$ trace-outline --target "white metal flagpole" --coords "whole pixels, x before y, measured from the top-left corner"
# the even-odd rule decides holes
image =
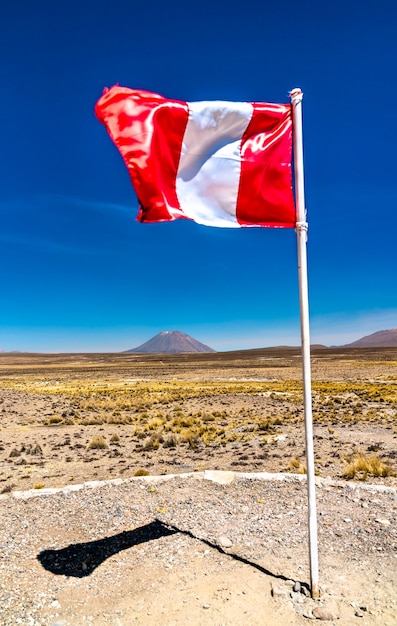
[[[311,593],[313,598],[319,597],[318,561],[318,545],[315,482],[313,438],[312,403],[310,351],[309,313],[308,294],[307,263],[307,228],[304,189],[302,110],[303,92],[298,88],[290,92],[292,106],[295,185],[296,217],[296,226],[298,250],[298,263],[302,357],[305,430],[308,499],[309,546]]]

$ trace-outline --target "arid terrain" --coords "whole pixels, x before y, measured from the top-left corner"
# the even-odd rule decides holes
[[[394,582],[396,569],[397,405],[397,349],[328,349],[317,347],[312,352],[314,444],[319,506],[320,557],[322,598],[318,607],[303,592],[308,583],[305,479],[305,451],[300,352],[296,349],[267,349],[242,352],[187,355],[91,354],[58,355],[0,354],[0,503],[3,523],[0,598],[0,625],[19,623],[66,626],[84,623],[103,624],[299,624],[316,617],[313,608],[327,609],[334,623],[393,624],[397,609]],[[204,480],[213,470],[235,472],[240,479],[224,485]],[[265,481],[248,478],[248,473],[284,473],[288,481]],[[108,554],[93,567],[88,564],[96,544]],[[78,488],[83,482],[113,480],[105,486]],[[83,553],[78,566],[72,564],[77,550]],[[170,475],[191,473],[191,477],[165,479]],[[263,538],[263,520],[268,521],[266,542]],[[41,582],[32,595],[33,580]],[[50,496],[50,488],[64,488]],[[124,533],[136,533],[126,541]],[[114,538],[123,536],[120,546]]]
[[[200,355],[45,355],[0,354],[0,490],[58,487],[71,483],[134,476],[137,472],[153,474],[179,473],[209,469],[300,473],[305,471],[305,453],[300,355],[298,350],[269,350]],[[377,483],[394,485],[397,455],[397,349],[347,350],[313,349],[313,411],[316,469],[317,475],[339,478],[351,472],[350,478],[369,479],[374,471]],[[361,457],[363,467],[355,475],[352,463],[359,467]],[[365,469],[365,459],[375,464]]]

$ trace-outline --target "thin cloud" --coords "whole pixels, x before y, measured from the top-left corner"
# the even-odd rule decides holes
[[[75,196],[56,194],[42,194],[35,197],[41,202],[44,202],[50,205],[58,203],[76,207],[80,209],[82,208],[88,211],[110,214],[110,215],[115,211],[125,214],[131,215],[134,211],[134,207],[132,204],[128,205],[118,204],[119,203],[105,202],[100,200],[83,198]]]
[[[133,210],[123,205],[57,194],[40,194],[31,196],[17,196],[0,202],[0,213],[3,217],[3,226],[0,232],[0,241],[4,244],[43,251],[53,251],[84,254],[98,250],[99,245],[102,251],[112,249],[116,253],[120,248],[120,239],[125,237],[126,222],[132,223]]]

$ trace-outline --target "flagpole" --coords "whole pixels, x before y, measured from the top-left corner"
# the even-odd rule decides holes
[[[292,106],[295,184],[296,216],[296,226],[298,250],[298,263],[302,359],[305,431],[308,501],[309,545],[310,573],[311,583],[311,593],[313,598],[319,598],[318,561],[318,545],[315,482],[313,436],[312,405],[311,378],[310,349],[309,312],[307,267],[307,228],[304,189],[302,114],[302,105],[303,93],[298,87],[290,92]]]

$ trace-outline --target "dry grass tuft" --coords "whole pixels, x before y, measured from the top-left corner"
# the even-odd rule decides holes
[[[103,436],[94,436],[91,440],[88,445],[88,449],[104,449],[108,448],[108,443],[107,445],[106,441]]]
[[[163,441],[163,437],[161,433],[157,432],[155,432],[149,437],[144,441],[143,446],[144,450],[154,450],[158,449],[160,445]]]
[[[195,449],[201,445],[202,441],[200,435],[193,429],[185,429],[181,435],[181,442],[184,443],[188,444],[189,449],[190,448]]]
[[[147,470],[143,469],[138,469],[134,474],[134,476],[148,476],[149,474],[149,472]]]
[[[288,470],[291,470],[298,474],[307,474],[306,465],[300,462],[296,457],[292,457],[288,465]]]
[[[174,434],[170,434],[164,439],[163,446],[165,448],[175,448],[178,444],[178,439],[176,435]]]
[[[368,475],[375,477],[386,477],[395,475],[393,468],[388,464],[384,462],[376,455],[367,456],[357,451],[352,457],[348,458],[348,463],[343,472],[342,477],[348,480],[358,478],[365,481]]]
[[[93,415],[87,418],[81,419],[80,424],[85,426],[88,425],[101,425],[106,421],[102,417]]]
[[[55,414],[43,423],[46,425],[54,426],[62,424],[64,420],[63,420],[62,416],[58,415],[59,414]]]
[[[264,418],[266,419],[261,419],[258,423],[258,430],[263,431],[267,431],[267,432],[275,430],[273,429],[274,425],[273,420],[272,420],[268,418]]]

